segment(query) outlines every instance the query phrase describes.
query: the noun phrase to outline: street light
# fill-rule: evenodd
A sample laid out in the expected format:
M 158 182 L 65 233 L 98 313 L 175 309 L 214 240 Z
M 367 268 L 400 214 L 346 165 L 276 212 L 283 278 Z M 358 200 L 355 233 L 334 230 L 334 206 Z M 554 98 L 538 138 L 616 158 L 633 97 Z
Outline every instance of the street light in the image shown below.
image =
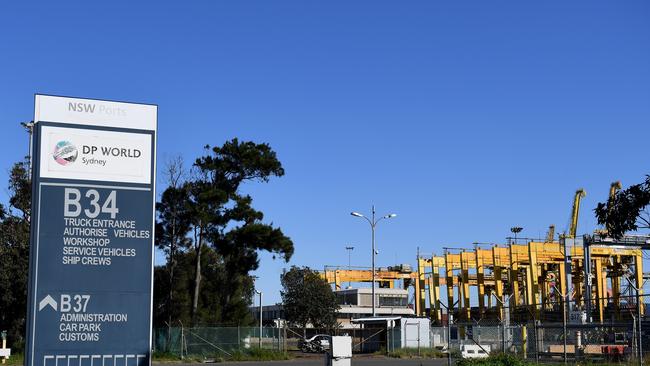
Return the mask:
M 503 295 L 503 299 L 499 298 L 493 291 L 491 294 L 501 305 L 503 314 L 501 315 L 502 329 L 502 350 L 505 354 L 506 350 L 508 341 L 508 335 L 509 331 L 508 331 L 510 316 L 510 312 L 509 308 L 508 303 L 513 294 L 507 296 Z
M 351 253 L 353 249 L 354 251 L 354 246 L 346 246 L 345 248 L 348 252 L 348 271 L 352 270 L 351 269 Z M 348 287 L 351 287 L 351 282 L 350 280 Z
M 359 217 L 365 219 L 369 223 L 371 227 L 372 237 L 372 316 L 375 317 L 376 315 L 376 310 L 375 287 L 375 258 L 376 254 L 375 247 L 375 228 L 378 222 L 384 219 L 389 219 L 398 216 L 394 213 L 383 216 L 376 220 L 375 217 L 375 208 L 372 204 L 372 220 L 360 213 L 352 211 L 351 214 L 352 216 Z
M 517 241 L 517 234 L 521 232 L 523 229 L 524 228 L 515 226 L 510 229 L 511 232 L 514 233 L 514 242 L 516 245 Z
M 31 177 L 33 156 L 32 157 L 33 136 L 35 124 L 34 121 L 29 121 L 31 122 L 22 122 L 21 125 L 25 128 L 29 135 L 29 149 L 28 153 L 29 161 L 29 177 Z
M 261 351 L 262 345 L 262 340 L 263 322 L 263 318 L 262 320 L 263 314 L 263 306 L 262 304 L 263 294 L 260 290 L 259 292 L 256 288 L 255 292 L 260 295 L 259 296 L 259 304 L 260 308 L 259 313 L 259 347 Z

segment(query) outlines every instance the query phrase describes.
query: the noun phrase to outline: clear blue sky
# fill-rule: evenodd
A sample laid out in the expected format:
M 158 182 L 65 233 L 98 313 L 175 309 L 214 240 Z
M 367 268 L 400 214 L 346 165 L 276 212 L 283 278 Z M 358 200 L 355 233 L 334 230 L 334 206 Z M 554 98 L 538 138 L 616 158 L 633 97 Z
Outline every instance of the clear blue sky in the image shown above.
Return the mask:
M 190 162 L 206 144 L 218 145 L 233 137 L 271 143 L 286 169 L 286 176 L 264 185 L 254 184 L 245 187 L 269 221 L 279 226 L 294 240 L 296 251 L 290 263 L 320 268 L 326 264 L 347 264 L 346 245 L 354 244 L 353 265 L 369 265 L 370 232 L 367 224 L 348 215 L 352 209 L 368 213 L 373 202 L 380 213 L 396 212 L 399 217 L 378 227 L 379 266 L 402 262 L 414 263 L 418 245 L 424 253 L 440 252 L 443 246 L 470 246 L 472 242 L 500 242 L 514 225 L 523 226 L 525 236 L 543 235 L 549 223 L 566 230 L 574 189 L 584 187 L 586 191 L 579 232 L 590 232 L 595 226 L 592 208 L 606 197 L 610 182 L 619 179 L 626 185 L 641 181 L 650 170 L 647 147 L 650 130 L 650 4 L 646 1 L 303 1 L 263 1 L 120 2 L 51 2 L 39 4 L 11 1 L 0 5 L 0 120 L 2 124 L 0 169 L 4 172 L 27 152 L 27 137 L 17 123 L 32 119 L 34 92 L 155 103 L 159 105 L 159 162 L 181 153 Z M 261 285 L 269 302 L 279 301 L 279 275 L 286 264 L 262 255 Z

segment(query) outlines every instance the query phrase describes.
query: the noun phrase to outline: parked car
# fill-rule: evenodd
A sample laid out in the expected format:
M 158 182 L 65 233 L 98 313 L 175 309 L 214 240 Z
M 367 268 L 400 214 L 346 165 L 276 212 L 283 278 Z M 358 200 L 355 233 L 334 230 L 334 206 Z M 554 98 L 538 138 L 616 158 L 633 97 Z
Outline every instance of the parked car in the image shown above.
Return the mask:
M 319 334 L 310 338 L 301 340 L 298 345 L 299 349 L 304 352 L 309 353 L 320 353 L 324 352 L 330 348 L 330 335 Z

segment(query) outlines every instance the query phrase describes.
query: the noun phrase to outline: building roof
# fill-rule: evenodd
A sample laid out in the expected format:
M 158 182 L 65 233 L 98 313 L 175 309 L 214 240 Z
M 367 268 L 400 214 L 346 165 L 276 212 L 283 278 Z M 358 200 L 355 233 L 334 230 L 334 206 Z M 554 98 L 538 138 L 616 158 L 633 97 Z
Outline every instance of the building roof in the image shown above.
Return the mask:
M 393 316 L 389 317 L 371 317 L 352 319 L 353 324 L 354 323 L 362 323 L 379 322 L 399 320 L 403 317 L 400 316 Z
M 383 295 L 388 294 L 394 294 L 403 295 L 408 294 L 408 290 L 404 289 L 394 288 L 376 288 L 374 293 Z M 369 287 L 367 288 L 363 287 L 361 288 L 353 288 L 337 290 L 334 292 L 338 294 L 349 293 L 358 293 L 371 294 L 373 289 Z

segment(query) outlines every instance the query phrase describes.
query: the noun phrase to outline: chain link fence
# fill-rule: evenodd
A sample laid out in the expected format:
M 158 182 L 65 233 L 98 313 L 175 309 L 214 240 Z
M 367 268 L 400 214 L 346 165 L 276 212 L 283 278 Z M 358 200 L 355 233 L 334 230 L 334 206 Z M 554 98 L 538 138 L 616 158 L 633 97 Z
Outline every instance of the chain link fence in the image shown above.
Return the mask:
M 269 350 L 286 351 L 286 337 L 282 328 L 263 328 L 260 335 L 260 327 L 194 327 L 190 328 L 180 327 L 162 327 L 154 329 L 154 337 L 153 342 L 154 352 L 167 353 L 183 358 L 188 355 L 202 357 L 206 359 L 219 356 L 230 356 L 235 352 L 258 348 Z
M 463 357 L 479 349 L 490 354 L 503 352 L 542 362 L 561 362 L 565 359 L 570 362 L 582 361 L 597 362 L 602 361 L 613 362 L 638 360 L 638 330 L 635 322 L 608 324 L 593 323 L 583 324 L 543 323 L 531 321 L 525 324 L 512 325 L 492 324 L 488 322 L 458 323 L 449 327 L 434 326 L 430 328 L 430 336 L 428 342 L 417 343 L 419 349 L 436 349 L 444 353 L 450 352 L 454 358 Z M 222 356 L 229 356 L 234 353 L 259 348 L 283 352 L 301 352 L 301 341 L 320 336 L 345 335 L 352 337 L 354 353 L 392 352 L 402 348 L 402 336 L 397 329 L 375 328 L 353 329 L 279 328 L 266 327 L 262 329 L 262 337 L 258 327 L 161 327 L 154 330 L 154 351 L 171 354 L 182 358 L 187 356 L 200 357 L 206 359 Z M 650 337 L 644 330 L 642 338 L 642 352 L 645 357 L 650 357 Z M 645 320 L 641 327 L 646 327 Z
M 490 319 L 452 322 L 451 328 L 443 326 L 432 326 L 431 331 L 431 346 L 443 350 L 449 350 L 458 357 L 472 357 L 462 352 L 467 349 L 480 349 L 488 353 L 502 352 L 541 362 L 629 362 L 641 362 L 645 359 L 650 359 L 650 321 L 646 320 L 645 311 L 648 305 L 641 302 L 640 310 L 628 297 L 628 302 L 604 302 L 605 305 L 588 307 L 583 303 L 571 302 L 566 304 L 566 308 L 553 306 L 554 314 L 544 313 L 546 309 L 542 306 L 525 309 L 529 319 L 526 323 L 519 320 L 513 323 Z
M 235 352 L 256 349 L 272 350 L 282 352 L 310 352 L 300 345 L 306 340 L 314 339 L 318 342 L 330 336 L 352 336 L 353 352 L 358 353 L 370 353 L 395 347 L 394 343 L 399 343 L 399 337 L 394 331 L 383 328 L 326 329 L 285 327 L 264 327 L 260 334 L 260 327 L 161 327 L 154 329 L 154 351 L 174 355 L 182 358 L 189 355 L 206 359 L 222 356 L 230 356 Z M 423 344 L 422 346 L 431 347 Z
M 477 353 L 505 353 L 540 362 L 638 362 L 644 359 L 650 359 L 650 321 L 646 320 L 645 311 L 648 305 L 641 301 L 641 310 L 637 307 L 631 296 L 620 301 L 605 301 L 605 306 L 586 308 L 583 303 L 574 302 L 563 305 L 546 304 L 524 309 L 521 314 L 528 314 L 527 322 L 517 318 L 511 322 L 486 317 L 470 321 L 457 321 L 448 326 L 430 326 L 428 339 L 410 343 L 402 330 L 386 326 L 382 328 L 365 327 L 328 329 L 284 327 L 264 327 L 260 333 L 260 327 L 162 327 L 154 330 L 154 350 L 182 357 L 189 355 L 209 358 L 241 351 L 257 349 L 273 350 L 281 352 L 310 352 L 304 348 L 305 340 L 315 339 L 325 339 L 329 336 L 346 335 L 352 337 L 354 353 L 392 352 L 416 343 L 418 349 L 435 349 L 454 357 L 471 357 Z

